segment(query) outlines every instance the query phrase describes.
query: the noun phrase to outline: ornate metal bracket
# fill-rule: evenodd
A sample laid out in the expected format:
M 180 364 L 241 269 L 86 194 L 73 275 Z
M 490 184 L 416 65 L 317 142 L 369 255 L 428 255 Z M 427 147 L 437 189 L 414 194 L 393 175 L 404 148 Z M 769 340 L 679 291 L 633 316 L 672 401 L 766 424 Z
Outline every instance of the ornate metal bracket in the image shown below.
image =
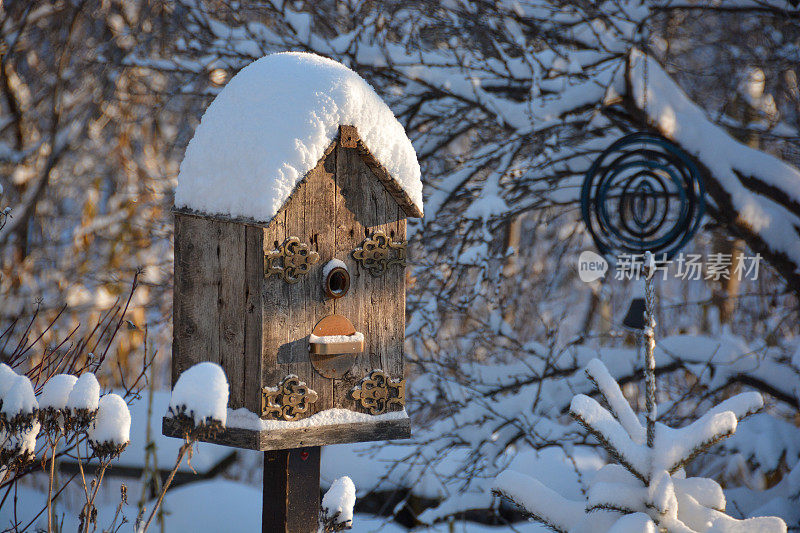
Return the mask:
M 283 280 L 291 284 L 297 283 L 301 278 L 307 274 L 311 266 L 320 260 L 318 253 L 310 249 L 309 245 L 302 243 L 298 237 L 289 237 L 278 249 L 265 253 L 266 264 L 265 265 L 265 274 L 266 278 L 276 275 L 281 276 Z M 282 264 L 276 264 L 281 257 L 282 259 Z
M 300 419 L 302 415 L 310 410 L 311 405 L 318 400 L 318 394 L 311 389 L 295 375 L 288 375 L 281 382 L 278 387 L 264 387 L 262 391 L 262 418 L 287 420 L 292 421 Z
M 395 405 L 402 407 L 405 405 L 405 379 L 392 380 L 387 373 L 380 370 L 373 370 L 368 376 L 362 379 L 359 385 L 351 390 L 351 395 L 363 408 L 367 410 L 373 415 L 381 414 L 386 412 L 390 406 Z
M 384 232 L 376 231 L 369 237 L 364 240 L 361 246 L 355 249 L 352 253 L 353 258 L 357 260 L 362 267 L 366 269 L 374 276 L 379 276 L 388 268 L 393 265 L 405 266 L 407 241 L 392 241 Z M 393 258 L 390 258 L 390 253 L 393 249 L 397 252 Z

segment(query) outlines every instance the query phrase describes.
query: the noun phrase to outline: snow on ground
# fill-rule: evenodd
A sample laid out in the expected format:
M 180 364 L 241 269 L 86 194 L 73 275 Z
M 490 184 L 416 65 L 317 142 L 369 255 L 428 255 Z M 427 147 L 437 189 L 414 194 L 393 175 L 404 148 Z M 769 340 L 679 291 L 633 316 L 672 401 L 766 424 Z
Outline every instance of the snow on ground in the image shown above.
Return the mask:
M 337 136 L 339 125 L 353 125 L 371 152 L 397 181 L 418 208 L 422 211 L 422 186 L 416 154 L 402 126 L 385 103 L 359 75 L 335 61 L 313 54 L 292 52 L 268 55 L 250 64 L 233 77 L 207 109 L 188 146 L 180 169 L 174 205 L 207 213 L 243 217 L 267 223 L 288 199 L 298 183 L 321 160 L 325 150 Z
M 186 485 L 168 491 L 164 501 L 165 519 L 165 532 L 219 533 L 233 531 L 261 531 L 262 492 L 260 487 L 220 479 L 199 482 Z M 406 533 L 405 528 L 379 517 L 356 513 L 354 517 L 353 533 Z M 44 501 L 44 492 L 20 485 L 18 495 L 18 518 L 26 524 L 42 509 L 39 503 Z M 510 531 L 507 527 L 494 527 L 456 521 L 454 531 L 461 533 L 497 533 Z M 55 515 L 60 517 L 64 513 L 64 531 L 74 531 L 78 529 L 77 513 L 57 506 Z M 98 527 L 106 527 L 111 523 L 116 507 L 110 504 L 98 507 Z M 544 533 L 548 530 L 537 524 L 521 523 L 515 525 L 515 531 L 522 533 Z M 132 502 L 122 510 L 131 524 L 136 518 L 136 502 Z M 423 530 L 433 533 L 448 533 L 452 531 L 447 523 Z M 2 514 L 0 518 L 0 527 L 7 527 L 10 517 Z M 46 527 L 46 516 L 41 515 L 35 525 Z M 148 502 L 145 506 L 150 510 L 154 502 Z M 154 524 L 151 529 L 158 531 L 158 525 Z
M 181 413 L 185 407 L 186 414 L 192 417 L 197 426 L 209 419 L 217 420 L 225 426 L 227 417 L 227 406 L 229 395 L 229 385 L 223 369 L 217 364 L 210 362 L 201 362 L 186 370 L 180 375 L 173 389 L 170 404 L 170 409 L 174 414 Z

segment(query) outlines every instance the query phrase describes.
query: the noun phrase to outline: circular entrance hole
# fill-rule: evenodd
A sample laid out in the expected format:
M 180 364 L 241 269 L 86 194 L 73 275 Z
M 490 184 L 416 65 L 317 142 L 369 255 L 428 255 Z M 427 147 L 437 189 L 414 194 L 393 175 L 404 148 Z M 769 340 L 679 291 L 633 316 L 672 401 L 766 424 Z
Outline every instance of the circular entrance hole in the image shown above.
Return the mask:
M 347 294 L 350 287 L 350 276 L 346 268 L 340 267 L 335 267 L 329 271 L 324 282 L 324 290 L 326 295 L 331 298 L 340 298 Z

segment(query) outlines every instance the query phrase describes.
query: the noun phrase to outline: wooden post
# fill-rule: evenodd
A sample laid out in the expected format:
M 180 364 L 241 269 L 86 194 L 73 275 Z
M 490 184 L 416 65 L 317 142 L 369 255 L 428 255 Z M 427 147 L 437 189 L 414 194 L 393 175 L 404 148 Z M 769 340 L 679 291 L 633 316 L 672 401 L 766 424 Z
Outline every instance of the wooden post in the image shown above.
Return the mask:
M 316 533 L 318 529 L 318 514 L 320 507 L 320 468 L 321 446 L 264 452 L 263 502 L 262 509 L 262 533 Z

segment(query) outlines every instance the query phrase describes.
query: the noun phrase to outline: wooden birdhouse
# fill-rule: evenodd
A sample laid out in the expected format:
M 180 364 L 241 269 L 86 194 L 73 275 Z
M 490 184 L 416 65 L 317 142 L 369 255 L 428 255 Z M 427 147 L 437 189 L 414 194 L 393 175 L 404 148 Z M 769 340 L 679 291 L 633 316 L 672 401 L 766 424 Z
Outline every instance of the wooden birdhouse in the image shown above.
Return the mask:
M 262 450 L 409 437 L 411 428 L 405 410 L 403 351 L 405 319 L 406 218 L 422 216 L 420 173 L 411 145 L 391 112 L 360 77 L 337 63 L 307 54 L 278 54 L 261 59 L 237 74 L 207 110 L 181 164 L 174 214 L 174 293 L 172 385 L 183 371 L 201 361 L 214 361 L 224 368 L 230 385 L 228 427 L 212 440 L 220 444 Z M 181 436 L 174 420 L 164 418 L 164 434 Z M 337 106 L 338 114 L 330 111 L 330 101 Z

